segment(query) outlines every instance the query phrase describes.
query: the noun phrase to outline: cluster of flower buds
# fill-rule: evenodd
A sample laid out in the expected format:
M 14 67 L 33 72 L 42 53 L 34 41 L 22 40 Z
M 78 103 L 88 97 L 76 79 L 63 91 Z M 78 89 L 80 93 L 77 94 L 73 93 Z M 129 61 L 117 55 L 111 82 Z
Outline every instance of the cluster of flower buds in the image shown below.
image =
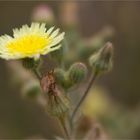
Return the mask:
M 64 41 L 64 32 L 59 34 L 59 29 L 54 30 L 53 26 L 47 30 L 48 27 L 53 25 L 55 21 L 54 14 L 52 10 L 48 5 L 42 4 L 34 8 L 32 15 L 32 21 L 37 22 L 30 25 L 32 26 L 24 25 L 19 29 L 14 29 L 13 34 L 14 38 L 9 37 L 9 35 L 5 35 L 0 37 L 0 39 L 2 46 L 0 50 L 0 58 L 7 59 L 18 59 L 22 60 L 22 63 L 25 68 L 32 71 L 38 79 L 33 78 L 29 80 L 24 81 L 23 94 L 26 97 L 30 99 L 37 99 L 41 105 L 45 108 L 50 115 L 57 117 L 61 123 L 63 127 L 68 139 L 72 138 L 68 135 L 70 134 L 74 135 L 71 137 L 85 138 L 85 140 L 98 139 L 103 139 L 103 132 L 101 136 L 101 132 L 99 127 L 93 127 L 93 121 L 89 118 L 82 118 L 82 122 L 78 121 L 77 129 L 74 125 L 75 118 L 77 112 L 87 95 L 98 73 L 109 71 L 112 67 L 112 60 L 113 48 L 111 43 L 109 42 L 103 45 L 113 33 L 113 28 L 106 28 L 96 35 L 88 39 L 82 39 L 79 33 L 74 29 L 77 25 L 78 21 L 77 14 L 78 7 L 77 3 L 69 2 L 64 2 L 61 6 L 60 17 L 63 25 L 68 31 Z M 70 103 L 67 92 L 70 88 L 73 89 L 85 79 L 88 73 L 88 70 L 85 64 L 77 61 L 81 60 L 83 62 L 88 59 L 89 57 L 89 62 L 93 70 L 94 74 L 92 74 L 89 80 L 88 85 L 85 90 L 81 99 L 73 111 L 69 112 L 70 107 Z M 51 51 L 52 53 L 48 56 L 58 64 L 62 66 L 67 69 L 66 71 L 61 68 L 57 68 L 49 72 L 43 76 L 39 70 L 39 67 L 41 63 L 41 56 L 49 54 Z M 66 123 L 69 120 L 68 127 L 69 128 L 77 130 L 77 135 L 68 131 Z M 25 78 L 19 68 L 20 73 L 15 75 L 21 75 Z M 73 97 L 71 95 L 71 102 Z M 53 51 L 58 50 L 55 52 Z
M 87 68 L 85 64 L 78 62 L 76 63 L 75 63 L 72 65 L 71 66 L 68 71 L 65 72 L 64 70 L 60 69 L 56 69 L 54 73 L 55 74 L 56 82 L 61 86 L 66 89 L 67 89 L 75 85 L 76 84 L 80 83 L 86 76 L 87 74 Z

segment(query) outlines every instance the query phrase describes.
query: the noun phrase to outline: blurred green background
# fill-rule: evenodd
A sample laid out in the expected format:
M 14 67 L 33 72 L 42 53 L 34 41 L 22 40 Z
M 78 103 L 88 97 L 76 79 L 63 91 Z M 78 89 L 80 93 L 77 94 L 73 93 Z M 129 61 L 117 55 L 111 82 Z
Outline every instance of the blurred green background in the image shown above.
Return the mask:
M 101 96 L 93 96 L 94 100 L 98 102 L 99 105 L 92 105 L 100 111 L 93 111 L 92 115 L 95 116 L 94 112 L 97 113 L 97 118 L 98 121 L 111 137 L 116 138 L 135 138 L 140 139 L 140 120 L 139 122 L 140 113 L 140 64 L 140 2 L 132 1 L 120 1 L 116 2 L 106 1 L 102 2 L 92 1 L 77 1 L 79 2 L 49 1 L 4 1 L 0 1 L 0 34 L 11 34 L 11 28 L 19 27 L 23 24 L 30 24 L 31 20 L 31 16 L 34 8 L 35 7 L 41 4 L 48 4 L 52 9 L 56 18 L 56 26 L 61 26 L 67 34 L 67 30 L 65 27 L 64 10 L 65 5 L 70 6 L 68 14 L 68 24 L 72 16 L 72 21 L 74 14 L 78 14 L 74 19 L 77 24 L 75 28 L 83 38 L 89 38 L 97 33 L 106 26 L 111 26 L 114 30 L 114 35 L 110 41 L 114 44 L 114 59 L 113 57 L 114 65 L 113 70 L 107 74 L 98 78 L 96 85 L 98 89 L 96 93 L 100 92 Z M 56 122 L 45 114 L 44 110 L 39 105 L 34 102 L 31 102 L 22 98 L 17 87 L 13 87 L 9 81 L 10 77 L 6 62 L 5 60 L 0 59 L 0 139 L 25 139 L 29 137 L 51 138 L 55 135 L 61 135 L 62 132 L 56 126 Z M 109 101 L 111 105 L 107 105 L 108 111 L 103 113 L 98 113 L 96 112 L 103 112 L 103 108 Z M 70 5 L 75 5 L 73 9 Z

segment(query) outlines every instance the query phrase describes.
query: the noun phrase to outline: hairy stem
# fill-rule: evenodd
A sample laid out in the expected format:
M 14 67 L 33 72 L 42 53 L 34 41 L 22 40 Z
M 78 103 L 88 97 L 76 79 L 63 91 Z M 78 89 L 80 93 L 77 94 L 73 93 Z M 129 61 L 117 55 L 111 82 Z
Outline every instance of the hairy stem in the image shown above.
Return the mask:
M 71 126 L 72 128 L 73 122 L 75 117 L 77 112 L 78 112 L 78 110 L 83 102 L 87 96 L 92 85 L 96 78 L 98 74 L 98 72 L 94 72 L 92 75 L 88 85 L 84 93 L 84 94 L 77 105 L 73 112 L 70 120 Z

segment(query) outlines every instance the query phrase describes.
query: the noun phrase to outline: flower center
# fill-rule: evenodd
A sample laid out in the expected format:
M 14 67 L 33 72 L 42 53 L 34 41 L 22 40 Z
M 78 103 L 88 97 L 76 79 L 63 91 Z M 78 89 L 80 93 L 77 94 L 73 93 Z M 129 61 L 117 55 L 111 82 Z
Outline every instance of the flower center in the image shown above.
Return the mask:
M 10 41 L 7 45 L 8 52 L 9 50 L 12 53 L 17 53 L 23 55 L 29 55 L 39 53 L 42 51 L 43 51 L 44 47 L 45 49 L 46 47 L 51 41 L 51 39 L 45 36 L 30 34 L 31 35 L 26 35 L 22 37 L 14 39 L 15 40 Z

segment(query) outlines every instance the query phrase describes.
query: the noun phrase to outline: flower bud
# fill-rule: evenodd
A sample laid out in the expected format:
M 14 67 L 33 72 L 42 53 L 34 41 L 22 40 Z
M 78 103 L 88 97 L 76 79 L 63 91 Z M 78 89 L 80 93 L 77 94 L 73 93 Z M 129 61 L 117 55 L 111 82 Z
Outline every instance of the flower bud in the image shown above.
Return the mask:
M 52 10 L 49 6 L 45 4 L 40 4 L 42 5 L 39 5 L 33 9 L 33 11 L 32 16 L 31 16 L 33 21 L 38 22 L 45 22 L 50 25 L 54 23 L 54 15 Z
M 79 62 L 80 63 L 75 63 L 70 67 L 68 75 L 71 82 L 74 83 L 78 83 L 82 81 L 80 80 L 82 80 L 86 77 L 87 73 L 87 68 L 84 64 Z
M 102 72 L 107 71 L 109 71 L 112 67 L 112 60 L 113 50 L 112 43 L 108 42 L 109 43 L 106 43 L 104 47 L 100 49 L 97 53 L 91 56 L 89 60 L 90 65 L 97 71 L 99 72 L 100 71 L 104 71 Z
M 38 67 L 40 63 L 40 59 L 34 60 L 36 59 L 30 58 L 24 58 L 23 60 L 22 58 L 22 63 L 25 68 L 28 69 L 34 69 Z
M 63 86 L 65 83 L 65 71 L 61 69 L 58 68 L 54 70 L 54 75 L 57 83 Z
M 64 89 L 67 89 L 71 87 L 72 85 L 71 81 L 70 81 L 68 76 L 68 72 L 65 72 L 64 70 L 57 68 L 59 69 L 55 69 L 54 73 L 55 79 L 58 85 L 62 86 Z

